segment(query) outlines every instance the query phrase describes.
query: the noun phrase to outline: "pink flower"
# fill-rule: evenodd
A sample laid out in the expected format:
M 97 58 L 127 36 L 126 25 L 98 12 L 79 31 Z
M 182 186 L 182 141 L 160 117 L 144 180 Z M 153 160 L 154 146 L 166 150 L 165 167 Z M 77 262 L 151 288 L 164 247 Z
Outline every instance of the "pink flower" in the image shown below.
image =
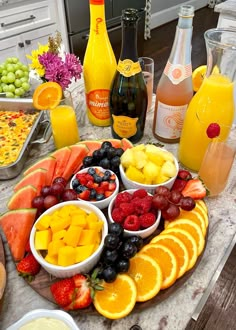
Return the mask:
M 82 68 L 80 60 L 73 54 L 71 54 L 67 53 L 65 57 L 65 63 L 69 72 L 71 73 L 71 76 L 75 78 L 75 80 L 79 79 L 81 78 Z
M 45 79 L 49 81 L 56 82 L 61 85 L 61 86 L 63 90 L 67 88 L 71 82 L 71 77 L 70 73 L 63 62 L 60 62 L 62 63 L 58 65 L 58 63 L 52 63 L 48 65 L 45 69 Z

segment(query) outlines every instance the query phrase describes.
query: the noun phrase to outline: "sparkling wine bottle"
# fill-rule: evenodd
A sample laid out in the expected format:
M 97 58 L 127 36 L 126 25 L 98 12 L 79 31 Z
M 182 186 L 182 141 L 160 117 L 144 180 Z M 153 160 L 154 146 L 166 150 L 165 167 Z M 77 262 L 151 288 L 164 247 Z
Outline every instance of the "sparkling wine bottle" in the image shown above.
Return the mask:
M 147 90 L 140 64 L 138 59 L 137 44 L 137 32 L 139 15 L 136 9 L 129 8 L 122 11 L 122 40 L 121 53 L 116 72 L 111 88 L 110 99 L 111 125 L 112 134 L 114 138 L 126 138 L 135 143 L 139 141 L 143 136 L 145 124 L 147 105 L 148 100 L 147 95 Z

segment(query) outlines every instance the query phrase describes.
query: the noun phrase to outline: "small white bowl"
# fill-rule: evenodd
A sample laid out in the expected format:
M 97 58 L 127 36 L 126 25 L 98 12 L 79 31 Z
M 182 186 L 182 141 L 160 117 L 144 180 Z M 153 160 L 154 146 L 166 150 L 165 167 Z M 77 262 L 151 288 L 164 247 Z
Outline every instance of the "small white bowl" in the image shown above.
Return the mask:
M 72 178 L 70 182 L 70 188 L 73 189 L 72 183 L 74 179 L 75 179 L 77 174 L 83 173 L 87 173 L 88 169 L 91 168 L 95 168 L 104 173 L 107 170 L 111 172 L 111 174 L 114 174 L 116 179 L 115 178 L 116 188 L 113 193 L 113 194 L 106 198 L 100 201 L 86 201 L 89 203 L 93 205 L 94 205 L 100 209 L 105 209 L 109 204 L 113 197 L 117 195 L 119 191 L 119 181 L 117 176 L 114 172 L 109 169 L 105 169 L 101 167 L 95 166 L 90 166 L 90 167 L 83 169 L 76 173 Z M 85 201 L 82 199 L 78 198 L 78 200 Z
M 179 165 L 177 159 L 173 156 L 176 169 L 176 175 L 168 180 L 162 183 L 153 185 L 144 184 L 136 182 L 131 180 L 126 176 L 125 171 L 121 163 L 119 167 L 121 179 L 125 188 L 128 189 L 144 189 L 150 193 L 153 194 L 155 193 L 155 189 L 160 186 L 164 186 L 170 189 L 171 189 L 177 176 L 179 168 Z
M 47 210 L 38 218 L 33 227 L 30 234 L 30 247 L 33 254 L 36 259 L 45 270 L 52 275 L 59 278 L 64 278 L 73 276 L 79 273 L 87 273 L 96 265 L 100 258 L 103 249 L 105 236 L 108 234 L 108 227 L 106 218 L 102 211 L 95 206 L 87 202 L 83 201 L 66 201 L 68 202 L 63 202 L 55 205 Z M 35 225 L 45 214 L 50 214 L 61 208 L 66 205 L 74 205 L 81 208 L 87 212 L 93 212 L 97 215 L 99 219 L 103 221 L 103 225 L 102 236 L 100 244 L 96 251 L 87 259 L 76 264 L 64 267 L 62 266 L 54 265 L 46 261 L 38 250 L 36 250 L 34 245 L 35 235 L 36 230 Z
M 154 224 L 151 226 L 145 229 L 137 231 L 131 231 L 124 229 L 124 236 L 126 236 L 127 237 L 136 235 L 142 237 L 143 239 L 148 237 L 155 232 L 159 225 L 161 217 L 161 211 L 159 210 L 158 209 L 157 218 Z M 108 207 L 108 219 L 109 223 L 113 223 L 115 222 L 112 217 L 112 212 L 116 197 L 117 196 L 115 196 L 110 203 Z M 129 189 L 129 190 L 122 191 L 125 192 L 125 191 L 131 194 L 133 194 L 137 189 Z M 150 192 L 149 195 L 151 195 Z
M 41 318 L 49 318 L 57 320 L 64 322 L 67 327 L 71 330 L 79 330 L 79 328 L 76 324 L 72 317 L 67 313 L 63 311 L 59 310 L 38 309 L 26 313 L 21 319 L 20 319 L 5 330 L 18 330 L 25 325 L 33 321 L 35 321 Z M 55 328 L 58 329 L 60 328 Z

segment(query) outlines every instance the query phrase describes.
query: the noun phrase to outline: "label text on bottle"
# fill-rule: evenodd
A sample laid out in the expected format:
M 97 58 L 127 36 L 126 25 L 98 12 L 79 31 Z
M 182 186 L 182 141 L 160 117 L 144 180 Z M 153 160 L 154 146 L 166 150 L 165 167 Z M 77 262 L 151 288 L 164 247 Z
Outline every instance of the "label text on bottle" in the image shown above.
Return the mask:
M 172 83 L 176 85 L 180 83 L 185 79 L 191 76 L 192 74 L 192 67 L 191 63 L 187 65 L 175 64 L 173 64 L 168 61 L 166 65 L 164 70 L 164 74 L 170 79 Z
M 139 62 L 133 62 L 133 61 L 129 59 L 124 59 L 126 60 L 119 60 L 117 68 L 117 71 L 121 73 L 122 75 L 126 77 L 130 77 L 140 72 L 141 72 L 141 67 Z
M 110 118 L 109 107 L 109 90 L 103 89 L 99 89 L 97 90 L 93 90 L 86 94 L 86 100 L 87 106 L 91 112 L 93 116 L 97 118 L 98 119 L 108 119 Z
M 120 116 L 112 115 L 113 121 L 113 127 L 114 131 L 119 137 L 123 138 L 127 138 L 131 137 L 136 134 L 137 130 L 137 128 L 136 124 L 138 120 L 138 118 L 132 118 L 125 116 Z

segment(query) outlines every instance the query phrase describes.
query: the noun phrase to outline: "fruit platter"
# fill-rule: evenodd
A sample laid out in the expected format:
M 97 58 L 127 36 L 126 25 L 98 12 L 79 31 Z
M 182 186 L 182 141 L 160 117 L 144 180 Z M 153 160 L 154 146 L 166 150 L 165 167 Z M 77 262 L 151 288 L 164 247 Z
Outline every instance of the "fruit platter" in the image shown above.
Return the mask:
M 190 172 L 180 169 L 173 155 L 169 152 L 152 144 L 134 146 L 127 140 L 106 139 L 97 141 L 89 140 L 56 150 L 36 162 L 24 171 L 15 185 L 13 193 L 7 204 L 8 211 L 0 216 L 0 225 L 8 243 L 17 271 L 38 294 L 67 311 L 77 310 L 86 313 L 98 313 L 110 319 L 123 318 L 134 310 L 142 309 L 162 301 L 184 284 L 198 265 L 206 245 L 208 229 L 208 211 L 204 199 L 206 191 L 200 180 L 193 178 Z M 123 166 L 125 175 L 132 181 L 141 184 L 138 188 L 129 187 L 120 177 L 120 166 Z M 92 205 L 110 198 L 109 205 L 100 208 Z M 114 304 L 109 304 L 111 288 L 116 296 Z M 117 301 L 125 301 L 117 311 Z M 152 193 L 142 187 L 152 186 Z M 148 235 L 142 235 L 148 230 Z M 168 184 L 172 179 L 172 186 Z

